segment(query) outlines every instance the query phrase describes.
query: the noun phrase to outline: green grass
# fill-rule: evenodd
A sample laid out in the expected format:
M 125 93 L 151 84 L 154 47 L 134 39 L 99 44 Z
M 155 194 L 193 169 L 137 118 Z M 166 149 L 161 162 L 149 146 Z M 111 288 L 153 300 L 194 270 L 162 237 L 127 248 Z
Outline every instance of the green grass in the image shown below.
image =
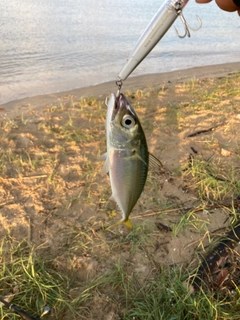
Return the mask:
M 71 277 L 64 275 L 53 268 L 53 262 L 41 261 L 32 248 L 25 242 L 14 245 L 11 239 L 5 239 L 2 245 L 1 252 L 3 259 L 1 263 L 1 296 L 5 296 L 11 292 L 15 291 L 11 302 L 35 316 L 41 314 L 46 305 L 51 305 L 51 319 L 61 319 L 64 315 L 72 319 L 83 319 L 91 314 L 91 303 L 93 295 L 106 298 L 109 303 L 115 305 L 118 311 L 119 319 L 129 320 L 134 319 L 142 320 L 171 319 L 185 320 L 200 319 L 238 319 L 240 293 L 238 289 L 231 295 L 219 300 L 218 295 L 203 291 L 193 294 L 191 288 L 191 278 L 187 269 L 174 266 L 166 268 L 152 269 L 147 278 L 141 279 L 137 273 L 129 273 L 130 267 L 126 261 L 119 261 L 110 272 L 103 274 L 85 288 L 83 287 L 80 294 L 72 299 L 70 297 Z M 7 314 L 8 319 L 18 319 L 19 317 L 4 307 L 0 308 L 1 319 L 5 319 Z
M 15 304 L 32 315 L 40 315 L 43 311 L 44 307 L 48 305 L 51 306 L 51 317 L 57 319 L 67 310 L 73 318 L 77 315 L 77 310 L 75 310 L 74 302 L 69 300 L 68 293 L 71 284 L 70 279 L 62 274 L 59 274 L 58 271 L 53 269 L 50 261 L 43 261 L 37 256 L 35 248 L 31 247 L 24 241 L 16 244 L 10 237 L 6 237 L 2 242 L 1 249 L 1 253 L 0 290 L 0 295 L 3 297 L 13 293 L 12 300 L 11 302 Z M 13 314 L 4 307 L 0 309 L 1 315 L 1 320 L 7 314 L 10 319 L 19 319 L 19 317 Z
M 194 157 L 190 159 L 189 166 L 185 173 L 186 177 L 191 176 L 191 184 L 190 188 L 197 190 L 199 198 L 203 200 L 223 200 L 230 197 L 237 197 L 240 193 L 240 172 L 238 168 L 235 168 L 231 165 L 226 168 L 226 163 L 221 165 L 217 159 L 213 158 L 206 160 L 201 156 Z
M 106 295 L 111 302 L 118 305 L 120 319 L 129 320 L 133 319 L 144 320 L 154 320 L 158 319 L 167 320 L 174 319 L 181 320 L 204 319 L 208 320 L 217 319 L 238 319 L 237 313 L 239 309 L 238 303 L 240 298 L 239 292 L 235 292 L 231 302 L 228 296 L 221 300 L 217 296 L 209 292 L 207 294 L 202 290 L 193 294 L 191 287 L 191 278 L 187 270 L 173 266 L 166 269 L 161 269 L 157 272 L 152 272 L 148 277 L 143 280 L 139 279 L 138 274 L 129 274 L 127 263 L 119 260 L 114 271 L 103 276 L 99 281 L 99 294 Z M 124 315 L 121 311 L 124 310 Z

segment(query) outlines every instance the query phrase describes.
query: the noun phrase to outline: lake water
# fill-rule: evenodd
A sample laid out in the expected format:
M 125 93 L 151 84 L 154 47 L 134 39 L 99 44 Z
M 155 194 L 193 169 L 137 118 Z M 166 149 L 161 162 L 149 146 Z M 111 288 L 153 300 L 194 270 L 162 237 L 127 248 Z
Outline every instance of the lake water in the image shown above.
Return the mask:
M 122 66 L 135 45 L 139 37 L 163 1 L 151 0 L 148 5 L 146 0 L 38 0 L 0 0 L 0 104 L 13 100 L 45 93 L 57 92 L 96 84 L 111 80 L 115 81 Z M 240 61 L 240 17 L 235 13 L 226 13 L 217 8 L 214 2 L 207 5 L 199 5 L 190 0 L 184 11 L 184 16 L 191 27 L 197 27 L 198 23 L 196 13 L 201 18 L 203 25 L 201 29 L 196 32 L 192 31 L 190 38 L 178 39 L 173 26 L 149 55 L 138 67 L 132 75 L 164 72 L 198 66 Z M 184 32 L 182 21 L 178 18 L 175 24 L 180 34 Z

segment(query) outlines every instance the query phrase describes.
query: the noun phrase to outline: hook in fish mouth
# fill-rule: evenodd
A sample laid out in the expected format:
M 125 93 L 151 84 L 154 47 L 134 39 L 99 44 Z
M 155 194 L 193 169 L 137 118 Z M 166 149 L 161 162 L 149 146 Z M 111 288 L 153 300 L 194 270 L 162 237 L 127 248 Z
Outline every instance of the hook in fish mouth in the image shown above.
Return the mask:
M 126 109 L 125 110 L 127 113 L 132 115 L 135 116 L 135 114 L 130 106 L 130 104 L 126 97 L 121 93 L 120 92 L 119 96 L 116 96 L 116 108 L 115 106 L 116 113 L 120 110 Z
M 116 95 L 116 100 L 118 104 L 118 105 L 120 109 L 123 105 L 127 105 L 128 103 L 127 99 L 125 97 L 121 92 L 117 97 Z

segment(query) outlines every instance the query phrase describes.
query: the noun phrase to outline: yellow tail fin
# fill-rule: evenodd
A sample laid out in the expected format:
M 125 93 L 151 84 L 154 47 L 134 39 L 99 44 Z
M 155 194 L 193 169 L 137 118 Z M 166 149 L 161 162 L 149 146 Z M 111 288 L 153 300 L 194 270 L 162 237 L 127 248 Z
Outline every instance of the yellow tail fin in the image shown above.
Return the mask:
M 133 228 L 131 221 L 128 219 L 125 221 L 120 221 L 118 222 L 124 225 L 129 229 L 132 230 Z
M 132 230 L 133 228 L 131 221 L 128 219 L 125 221 L 121 220 L 109 227 L 110 228 L 112 228 L 122 224 L 123 225 L 127 227 L 128 229 Z

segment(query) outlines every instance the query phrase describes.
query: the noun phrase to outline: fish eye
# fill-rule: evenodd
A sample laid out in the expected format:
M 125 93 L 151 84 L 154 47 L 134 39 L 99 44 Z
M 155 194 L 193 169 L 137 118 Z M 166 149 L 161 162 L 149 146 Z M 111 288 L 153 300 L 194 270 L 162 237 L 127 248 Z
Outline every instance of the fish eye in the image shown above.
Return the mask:
M 129 129 L 134 127 L 135 123 L 135 121 L 133 117 L 129 115 L 124 115 L 122 119 L 121 123 L 123 127 Z

